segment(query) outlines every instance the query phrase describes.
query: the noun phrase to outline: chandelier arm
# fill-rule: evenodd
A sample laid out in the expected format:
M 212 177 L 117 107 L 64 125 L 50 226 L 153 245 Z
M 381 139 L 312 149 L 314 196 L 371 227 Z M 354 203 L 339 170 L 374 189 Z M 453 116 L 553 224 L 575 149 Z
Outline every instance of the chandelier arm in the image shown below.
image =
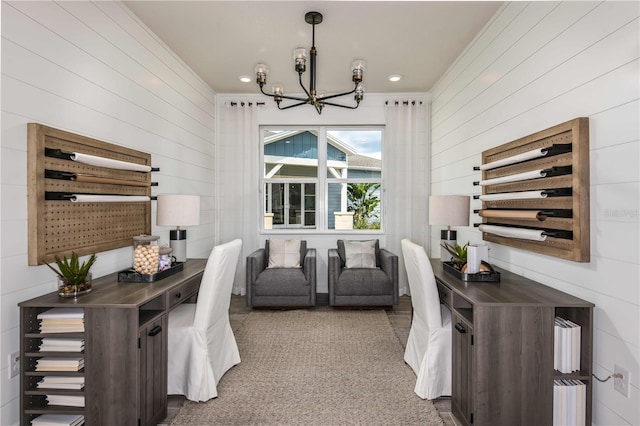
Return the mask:
M 355 93 L 355 92 L 357 88 L 357 84 L 356 84 L 353 90 L 346 92 L 332 95 L 326 96 L 319 98 L 317 98 L 318 101 L 323 102 L 328 99 L 330 99 L 347 95 Z
M 344 108 L 349 109 L 357 109 L 359 105 L 359 101 L 358 103 L 357 101 L 355 106 L 351 106 L 338 104 L 331 102 L 326 102 L 322 100 L 319 101 L 319 102 L 324 105 L 326 105 Z
M 299 82 L 300 86 L 303 90 L 307 96 L 307 100 L 310 100 L 311 96 L 311 95 L 308 90 L 304 87 L 302 80 L 302 72 L 299 72 Z M 300 100 L 302 100 L 301 98 Z
M 278 109 L 283 110 L 298 106 L 306 104 L 307 102 L 308 101 L 304 100 L 303 101 L 283 107 L 281 107 L 278 103 Z
M 303 101 L 302 104 L 306 103 L 307 99 L 299 97 L 290 96 L 282 94 L 277 96 L 273 94 L 268 93 L 263 90 L 263 86 L 260 86 L 261 93 L 269 97 L 274 98 L 278 97 L 282 99 L 295 100 L 299 101 Z

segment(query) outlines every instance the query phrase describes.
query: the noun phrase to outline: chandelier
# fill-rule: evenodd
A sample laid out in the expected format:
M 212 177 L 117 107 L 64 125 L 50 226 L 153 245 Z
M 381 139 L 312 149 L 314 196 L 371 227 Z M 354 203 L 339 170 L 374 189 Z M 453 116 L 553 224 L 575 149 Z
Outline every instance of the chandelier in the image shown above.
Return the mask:
M 352 79 L 354 86 L 352 90 L 341 93 L 328 95 L 318 93 L 316 89 L 316 61 L 317 51 L 315 45 L 315 26 L 323 21 L 322 13 L 317 12 L 307 12 L 305 16 L 305 21 L 312 26 L 312 45 L 310 51 L 302 47 L 296 48 L 293 53 L 295 70 L 298 74 L 300 86 L 307 97 L 290 96 L 284 94 L 284 87 L 280 84 L 273 84 L 271 94 L 264 91 L 267 80 L 268 68 L 266 64 L 259 63 L 255 66 L 256 80 L 263 94 L 273 98 L 279 109 L 283 110 L 306 104 L 313 105 L 319 115 L 326 105 L 350 109 L 356 109 L 363 98 L 364 92 L 364 87 L 362 83 L 365 64 L 363 60 L 355 60 L 352 65 Z M 344 105 L 332 102 L 329 100 L 350 94 L 354 94 L 355 105 Z M 308 90 L 304 85 L 302 81 L 303 74 L 306 70 L 307 60 L 310 68 Z M 298 101 L 285 106 L 280 105 L 285 100 Z

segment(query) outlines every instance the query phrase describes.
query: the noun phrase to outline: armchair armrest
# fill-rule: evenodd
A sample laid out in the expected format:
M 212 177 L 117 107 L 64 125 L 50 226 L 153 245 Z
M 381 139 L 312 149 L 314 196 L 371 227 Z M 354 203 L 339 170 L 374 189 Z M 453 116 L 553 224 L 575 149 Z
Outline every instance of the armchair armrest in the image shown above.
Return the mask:
M 383 271 L 387 274 L 392 281 L 394 285 L 394 304 L 397 304 L 399 300 L 399 296 L 398 291 L 399 283 L 398 260 L 398 256 L 385 249 L 380 249 L 379 253 L 380 255 L 380 266 Z
M 265 269 L 267 264 L 266 260 L 266 251 L 263 247 L 251 253 L 247 258 L 246 271 L 246 297 L 247 303 L 250 307 L 251 295 L 251 291 L 252 285 L 256 280 L 259 274 Z
M 311 306 L 315 306 L 316 294 L 316 273 L 317 263 L 316 248 L 311 248 L 306 251 L 302 264 L 302 267 L 305 278 L 310 285 Z
M 342 271 L 342 263 L 337 249 L 329 249 L 328 254 L 328 285 L 330 305 L 335 303 L 335 286 Z

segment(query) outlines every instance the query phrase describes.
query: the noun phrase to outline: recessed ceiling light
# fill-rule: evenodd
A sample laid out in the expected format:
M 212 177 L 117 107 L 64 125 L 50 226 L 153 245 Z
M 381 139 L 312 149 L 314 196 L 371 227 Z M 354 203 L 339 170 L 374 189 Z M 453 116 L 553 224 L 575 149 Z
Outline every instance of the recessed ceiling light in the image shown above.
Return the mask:
M 241 82 L 248 83 L 252 81 L 252 78 L 248 76 L 240 76 L 239 78 Z
M 388 76 L 388 80 L 391 82 L 396 82 L 401 80 L 402 78 L 402 76 L 400 75 L 394 74 L 396 75 L 392 75 Z

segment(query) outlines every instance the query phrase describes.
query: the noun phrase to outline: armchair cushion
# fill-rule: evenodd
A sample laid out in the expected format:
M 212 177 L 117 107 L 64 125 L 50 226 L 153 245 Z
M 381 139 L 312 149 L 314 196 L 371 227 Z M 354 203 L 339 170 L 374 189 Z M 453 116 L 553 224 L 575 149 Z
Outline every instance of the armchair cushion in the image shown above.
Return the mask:
M 390 295 L 394 290 L 393 282 L 385 272 L 377 268 L 347 268 L 339 275 L 335 289 L 335 294 L 339 296 L 378 295 Z
M 343 240 L 339 239 L 341 240 L 337 240 L 337 251 L 340 258 L 342 268 L 346 267 L 346 258 L 345 241 L 349 240 Z M 369 241 L 375 241 L 376 267 L 380 267 L 379 248 L 379 239 Z M 362 242 L 360 241 L 351 241 L 354 242 Z M 367 241 L 361 241 L 364 242 L 369 242 Z
M 273 268 L 265 270 L 259 274 L 253 286 L 253 294 L 256 296 L 269 296 L 277 294 L 292 296 L 304 296 L 309 294 L 309 284 L 300 268 Z
M 376 268 L 376 240 L 364 241 L 350 241 L 346 240 L 344 243 L 346 264 L 346 268 Z
M 269 251 L 268 268 L 301 268 L 300 259 L 300 240 L 270 239 Z

